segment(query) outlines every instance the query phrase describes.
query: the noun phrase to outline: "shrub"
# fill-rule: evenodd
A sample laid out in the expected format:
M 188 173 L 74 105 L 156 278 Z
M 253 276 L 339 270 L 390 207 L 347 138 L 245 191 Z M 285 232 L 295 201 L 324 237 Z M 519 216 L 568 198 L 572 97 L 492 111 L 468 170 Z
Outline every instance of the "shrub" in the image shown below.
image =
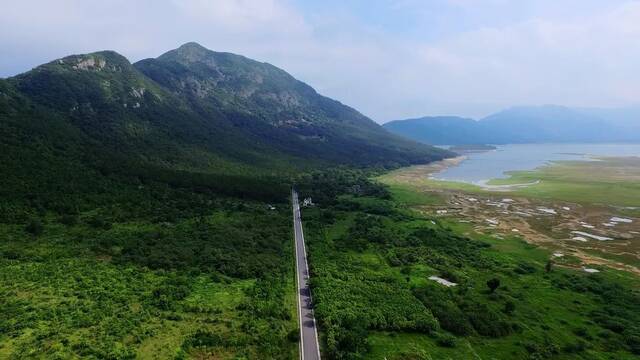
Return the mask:
M 516 306 L 514 302 L 512 301 L 507 301 L 504 306 L 504 310 L 503 311 L 508 314 L 512 314 L 515 310 Z
M 31 218 L 25 227 L 25 231 L 26 231 L 31 234 L 37 236 L 41 235 L 44 230 L 44 226 L 41 221 L 37 218 Z
M 640 335 L 636 334 L 633 334 L 625 336 L 625 342 L 633 354 L 640 355 Z
M 515 267 L 514 272 L 518 274 L 531 274 L 536 272 L 536 268 L 531 264 L 526 262 L 521 262 Z
M 340 359 L 353 359 L 357 358 L 369 351 L 369 346 L 367 338 L 368 334 L 366 330 L 363 326 L 350 324 L 345 326 L 330 326 L 327 332 L 327 351 L 331 358 Z
M 497 278 L 492 278 L 486 282 L 486 284 L 492 294 L 495 290 L 500 286 L 500 280 Z
M 183 348 L 187 349 L 193 347 L 207 347 L 218 346 L 223 344 L 223 339 L 217 334 L 212 333 L 206 330 L 199 329 L 197 332 L 186 339 L 183 344 Z
M 476 305 L 466 311 L 468 317 L 470 322 L 479 335 L 497 338 L 508 335 L 513 331 L 512 326 L 507 322 L 503 320 L 499 314 L 483 305 Z
M 562 350 L 567 353 L 577 353 L 582 352 L 587 349 L 587 344 L 583 341 L 581 340 L 576 341 L 578 342 L 568 344 L 564 346 L 563 346 Z
M 448 334 L 440 334 L 438 337 L 437 341 L 436 341 L 439 346 L 445 347 L 452 348 L 456 346 L 456 340 L 455 336 Z
M 102 229 L 107 230 L 111 228 L 112 224 L 102 217 L 98 215 L 95 215 L 88 219 L 87 222 L 89 225 L 97 229 Z
M 297 329 L 293 329 L 287 334 L 287 338 L 290 342 L 297 343 L 300 339 L 300 333 L 298 329 L 296 328 Z
M 62 216 L 59 221 L 64 225 L 68 226 L 72 226 L 76 224 L 77 222 L 77 217 L 74 215 L 68 214 L 66 214 Z
M 588 332 L 587 329 L 583 327 L 581 327 L 574 329 L 573 332 L 576 335 L 585 338 L 590 339 L 591 337 Z
M 456 305 L 448 301 L 434 306 L 431 309 L 434 315 L 437 319 L 442 329 L 446 330 L 456 335 L 462 336 L 472 334 L 473 329 L 465 315 Z

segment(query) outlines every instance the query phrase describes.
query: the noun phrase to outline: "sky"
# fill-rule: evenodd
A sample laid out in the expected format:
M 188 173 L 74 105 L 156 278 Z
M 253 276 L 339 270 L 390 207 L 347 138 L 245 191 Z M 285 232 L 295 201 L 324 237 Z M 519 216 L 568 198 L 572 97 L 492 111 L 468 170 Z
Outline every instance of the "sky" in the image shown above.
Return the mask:
M 28 70 L 40 64 L 68 55 L 108 49 L 117 51 L 133 62 L 144 58 L 155 57 L 186 42 L 195 41 L 212 50 L 233 52 L 278 66 L 312 86 L 319 92 L 353 107 L 378 122 L 429 115 L 456 115 L 478 118 L 510 106 L 552 104 L 581 107 L 622 107 L 640 105 L 640 1 L 616 0 L 221 0 L 19 0 L 0 0 L 0 77 L 9 77 Z

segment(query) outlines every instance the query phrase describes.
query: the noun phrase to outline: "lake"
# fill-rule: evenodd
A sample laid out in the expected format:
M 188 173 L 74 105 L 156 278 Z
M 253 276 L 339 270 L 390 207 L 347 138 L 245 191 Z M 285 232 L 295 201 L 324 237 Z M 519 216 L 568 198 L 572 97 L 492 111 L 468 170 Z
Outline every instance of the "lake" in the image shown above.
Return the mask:
M 510 145 L 498 145 L 496 150 L 464 154 L 468 158 L 457 165 L 432 175 L 433 178 L 439 180 L 454 181 L 485 185 L 489 180 L 509 177 L 505 173 L 511 171 L 531 170 L 547 164 L 552 161 L 567 160 L 589 160 L 595 156 L 614 156 L 618 157 L 629 156 L 640 156 L 640 144 L 514 144 Z

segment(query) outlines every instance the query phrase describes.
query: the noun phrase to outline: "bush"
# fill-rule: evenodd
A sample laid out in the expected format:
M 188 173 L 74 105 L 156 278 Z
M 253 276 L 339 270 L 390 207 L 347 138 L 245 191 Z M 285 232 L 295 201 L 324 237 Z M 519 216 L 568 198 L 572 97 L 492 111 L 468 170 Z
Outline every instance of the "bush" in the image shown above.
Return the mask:
M 438 345 L 443 347 L 452 348 L 456 346 L 456 340 L 455 336 L 448 334 L 440 334 L 438 337 L 437 341 L 436 341 Z
M 331 358 L 340 359 L 355 359 L 368 352 L 369 346 L 367 338 L 368 334 L 366 330 L 363 326 L 349 324 L 341 327 L 335 326 L 330 327 L 327 333 L 327 349 Z
M 26 231 L 31 234 L 37 236 L 41 235 L 44 230 L 44 226 L 40 220 L 36 218 L 32 218 L 27 224 L 25 227 L 25 231 Z
M 211 347 L 221 345 L 223 344 L 223 339 L 217 334 L 212 333 L 206 330 L 199 329 L 197 332 L 186 339 L 183 344 L 183 348 L 187 349 L 193 347 Z
M 487 286 L 492 294 L 495 290 L 500 286 L 500 280 L 497 278 L 492 278 L 486 282 Z
M 508 335 L 513 331 L 512 327 L 509 323 L 502 319 L 499 314 L 484 305 L 476 305 L 466 311 L 468 317 L 470 322 L 479 335 L 496 338 Z
M 585 351 L 587 347 L 587 344 L 583 341 L 578 339 L 575 343 L 571 343 L 566 345 L 562 348 L 563 351 L 567 353 L 579 353 Z
M 299 329 L 295 328 L 297 329 L 293 329 L 287 334 L 287 338 L 290 342 L 297 343 L 300 339 L 300 334 Z
M 469 335 L 474 331 L 465 315 L 456 305 L 448 301 L 438 304 L 434 304 L 431 309 L 434 315 L 437 319 L 441 328 L 454 334 L 461 336 Z
M 640 355 L 640 335 L 634 334 L 632 334 L 625 337 L 625 342 L 633 354 Z
M 107 230 L 111 228 L 112 224 L 102 217 L 98 215 L 95 215 L 88 219 L 87 222 L 90 226 L 94 228 L 99 229 Z
M 525 262 L 520 262 L 518 264 L 514 270 L 515 273 L 524 275 L 525 274 L 531 274 L 536 272 L 536 268 L 532 264 Z
M 77 222 L 77 217 L 74 215 L 68 214 L 66 214 L 62 216 L 59 221 L 64 225 L 68 226 L 72 226 L 76 224 Z
M 514 302 L 510 301 L 507 301 L 504 306 L 504 310 L 503 311 L 508 314 L 512 314 L 515 310 L 516 306 Z
M 541 343 L 532 341 L 526 341 L 522 344 L 525 349 L 531 354 L 530 358 L 535 359 L 551 358 L 559 353 L 559 349 L 557 345 L 547 338 L 545 338 Z

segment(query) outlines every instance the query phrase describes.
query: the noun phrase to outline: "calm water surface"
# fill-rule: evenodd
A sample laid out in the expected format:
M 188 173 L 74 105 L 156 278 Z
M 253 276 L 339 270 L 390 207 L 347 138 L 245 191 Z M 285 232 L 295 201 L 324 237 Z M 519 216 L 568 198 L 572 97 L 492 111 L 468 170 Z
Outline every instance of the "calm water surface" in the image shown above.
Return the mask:
M 441 172 L 433 175 L 434 179 L 464 182 L 484 185 L 488 180 L 509 177 L 504 172 L 513 171 L 531 170 L 544 165 L 552 161 L 565 160 L 588 160 L 594 156 L 640 156 L 640 144 L 516 144 L 512 145 L 499 145 L 496 150 L 484 152 L 466 154 L 468 159 L 453 167 L 448 168 Z

